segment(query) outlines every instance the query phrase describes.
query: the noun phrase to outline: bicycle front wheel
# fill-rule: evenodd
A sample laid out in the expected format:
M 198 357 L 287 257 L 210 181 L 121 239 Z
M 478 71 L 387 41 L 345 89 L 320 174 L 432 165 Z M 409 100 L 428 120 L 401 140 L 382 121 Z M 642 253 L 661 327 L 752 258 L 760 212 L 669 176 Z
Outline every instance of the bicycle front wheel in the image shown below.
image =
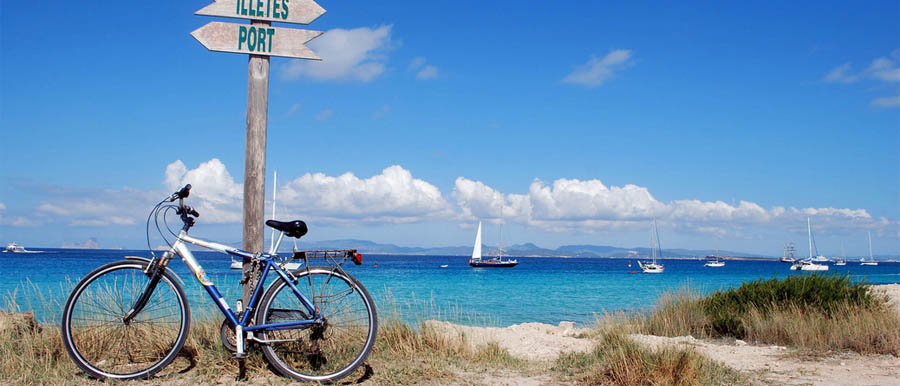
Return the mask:
M 90 273 L 80 281 L 72 292 L 64 308 L 61 330 L 64 345 L 70 357 L 80 368 L 93 377 L 103 379 L 130 379 L 150 377 L 174 360 L 187 338 L 190 322 L 190 313 L 186 296 L 179 284 L 168 272 L 162 272 L 159 280 L 145 306 L 134 318 L 126 322 L 124 318 L 140 296 L 146 291 L 151 280 L 144 272 L 147 262 L 127 260 L 107 264 Z
M 259 337 L 268 343 L 261 346 L 267 361 L 284 375 L 298 380 L 327 383 L 336 381 L 350 374 L 365 361 L 374 344 L 377 331 L 377 317 L 375 305 L 366 289 L 354 278 L 345 272 L 329 267 L 312 267 L 294 272 L 297 279 L 295 286 L 309 298 L 325 318 L 325 323 L 302 328 L 282 330 L 264 330 Z M 257 312 L 256 321 L 257 325 L 312 319 L 296 295 L 283 279 L 279 278 L 268 289 Z

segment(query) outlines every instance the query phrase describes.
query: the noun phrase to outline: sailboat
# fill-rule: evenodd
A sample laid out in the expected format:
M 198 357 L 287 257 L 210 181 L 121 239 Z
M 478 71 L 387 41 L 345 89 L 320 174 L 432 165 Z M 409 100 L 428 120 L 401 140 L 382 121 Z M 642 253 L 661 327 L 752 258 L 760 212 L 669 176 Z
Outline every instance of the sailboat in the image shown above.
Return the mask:
M 841 258 L 836 260 L 834 264 L 836 266 L 846 266 L 846 260 L 843 242 L 841 244 L 842 256 Z
M 795 245 L 792 241 L 784 245 L 784 249 L 783 256 L 779 260 L 780 262 L 789 263 L 793 263 L 796 261 L 795 254 L 796 250 Z
M 501 243 L 501 247 L 498 248 L 498 256 L 489 258 L 483 258 L 482 253 L 482 224 L 480 221 L 479 223 L 474 244 L 472 256 L 469 261 L 469 265 L 472 267 L 481 268 L 510 268 L 516 266 L 518 263 L 516 259 L 502 260 L 502 241 Z
M 650 256 L 652 260 L 651 262 L 643 262 L 638 259 L 638 264 L 643 273 L 663 273 L 664 269 L 664 265 L 656 263 L 657 258 L 660 253 L 658 231 L 658 230 L 655 218 L 651 226 L 650 237 Z
M 872 253 L 871 238 L 871 232 L 868 232 L 869 250 L 869 258 L 867 261 L 865 258 L 861 258 L 860 261 L 860 265 L 871 266 L 877 266 L 878 262 L 874 260 Z
M 716 240 L 715 245 L 716 251 L 715 256 L 707 256 L 707 258 L 714 258 L 714 261 L 709 261 L 704 264 L 705 267 L 724 267 L 726 262 L 719 260 L 718 252 L 717 239 Z
M 827 271 L 830 267 L 826 265 L 814 263 L 813 244 L 813 239 L 811 231 L 811 225 L 809 217 L 808 220 L 809 258 L 795 262 L 790 268 L 790 270 L 813 271 Z

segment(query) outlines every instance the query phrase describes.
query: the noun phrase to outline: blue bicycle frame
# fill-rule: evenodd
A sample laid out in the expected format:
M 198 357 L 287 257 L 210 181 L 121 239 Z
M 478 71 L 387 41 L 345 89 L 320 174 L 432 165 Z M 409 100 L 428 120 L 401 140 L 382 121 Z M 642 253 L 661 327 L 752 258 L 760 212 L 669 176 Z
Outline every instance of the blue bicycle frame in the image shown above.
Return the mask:
M 245 311 L 240 320 L 214 285 L 187 246 L 189 243 L 244 259 L 251 259 L 256 256 L 251 253 L 214 242 L 210 242 L 192 237 L 183 228 L 172 246 L 162 257 L 161 265 L 165 265 L 177 253 L 206 291 L 231 325 L 236 329 L 236 337 L 242 337 L 242 331 L 251 332 L 261 330 L 278 330 L 302 328 L 321 322 L 323 318 L 315 306 L 294 284 L 294 278 L 279 265 L 274 263 L 275 256 L 271 253 L 258 257 L 259 261 L 264 264 L 263 270 L 249 301 L 244 307 Z M 287 284 L 310 315 L 314 315 L 312 319 L 248 326 L 252 314 L 263 293 L 266 279 L 270 269 L 274 270 Z M 237 339 L 238 355 L 243 354 L 243 339 Z M 283 231 L 272 249 L 276 250 L 283 237 Z

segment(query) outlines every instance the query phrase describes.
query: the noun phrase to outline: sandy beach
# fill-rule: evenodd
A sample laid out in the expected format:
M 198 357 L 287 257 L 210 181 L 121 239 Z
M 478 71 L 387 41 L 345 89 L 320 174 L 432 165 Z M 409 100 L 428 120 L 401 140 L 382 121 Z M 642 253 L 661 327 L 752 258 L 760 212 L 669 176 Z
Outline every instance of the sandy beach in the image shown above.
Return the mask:
M 760 384 L 810 385 L 900 385 L 900 358 L 889 355 L 861 355 L 854 353 L 838 353 L 824 357 L 808 358 L 796 355 L 789 355 L 790 348 L 771 345 L 759 345 L 738 340 L 702 340 L 691 337 L 664 337 L 648 335 L 630 334 L 630 338 L 651 348 L 658 348 L 666 346 L 689 347 L 727 366 L 751 375 L 751 379 Z M 437 321 L 428 321 L 427 324 L 448 336 L 464 336 L 471 345 L 483 345 L 493 341 L 514 356 L 533 361 L 551 361 L 561 353 L 575 351 L 587 352 L 594 346 L 590 338 L 581 337 L 586 330 L 576 328 L 572 322 L 563 322 L 556 326 L 538 323 L 523 323 L 504 328 L 463 326 Z M 874 285 L 873 288 L 889 297 L 889 304 L 900 314 L 900 284 Z M 533 379 L 507 374 L 501 384 L 552 384 L 549 380 Z M 488 379 L 481 380 L 489 384 Z

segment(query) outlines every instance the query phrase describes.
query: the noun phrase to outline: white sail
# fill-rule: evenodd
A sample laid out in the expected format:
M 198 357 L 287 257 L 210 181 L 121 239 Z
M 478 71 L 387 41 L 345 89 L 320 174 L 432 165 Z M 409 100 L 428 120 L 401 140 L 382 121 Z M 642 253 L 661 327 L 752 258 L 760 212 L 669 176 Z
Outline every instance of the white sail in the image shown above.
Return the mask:
M 809 250 L 809 259 L 812 260 L 813 256 L 812 238 L 810 218 L 808 217 L 808 230 Z
M 868 239 L 869 245 L 868 243 L 869 251 L 869 258 L 867 261 L 865 258 L 861 258 L 860 261 L 860 265 L 876 266 L 879 264 L 874 259 L 872 252 L 871 236 L 871 232 L 868 232 Z
M 472 255 L 472 261 L 480 261 L 482 257 L 482 225 L 480 221 L 479 223 L 476 235 L 475 242 Z

